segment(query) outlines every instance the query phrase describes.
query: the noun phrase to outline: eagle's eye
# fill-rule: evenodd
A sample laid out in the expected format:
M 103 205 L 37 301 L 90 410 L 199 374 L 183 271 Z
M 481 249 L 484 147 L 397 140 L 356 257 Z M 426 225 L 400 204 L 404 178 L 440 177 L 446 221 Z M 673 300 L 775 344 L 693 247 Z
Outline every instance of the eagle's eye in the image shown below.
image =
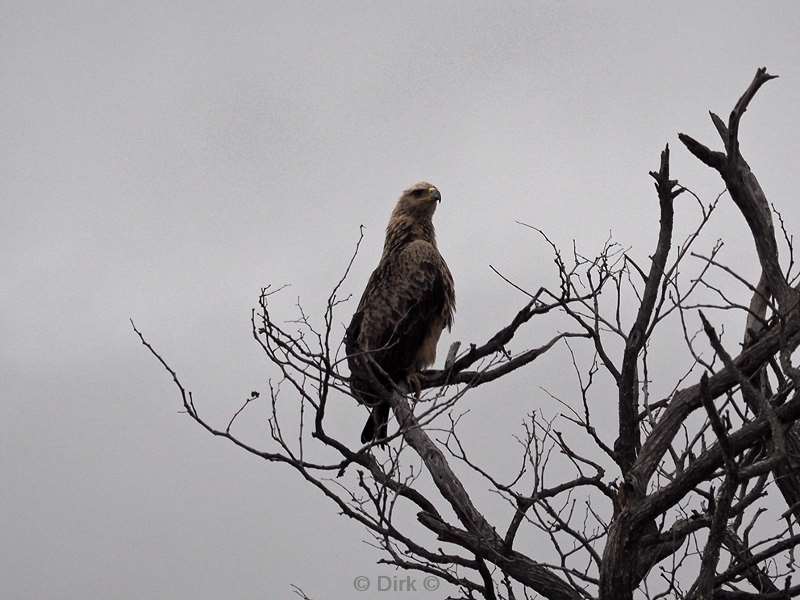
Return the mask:
M 423 196 L 426 192 L 426 190 L 422 189 L 416 189 L 411 192 L 412 196 L 416 197 L 418 198 Z

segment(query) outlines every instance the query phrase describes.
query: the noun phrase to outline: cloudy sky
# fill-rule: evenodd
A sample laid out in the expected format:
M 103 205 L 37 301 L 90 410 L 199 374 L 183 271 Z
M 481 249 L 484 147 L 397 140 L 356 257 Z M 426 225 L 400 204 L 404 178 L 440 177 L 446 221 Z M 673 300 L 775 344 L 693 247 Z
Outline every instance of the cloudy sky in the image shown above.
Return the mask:
M 300 584 L 314 599 L 352 598 L 354 576 L 388 574 L 358 529 L 285 467 L 264 464 L 205 434 L 184 416 L 169 379 L 135 339 L 128 321 L 131 317 L 178 371 L 208 419 L 221 423 L 251 390 L 263 390 L 272 372 L 250 337 L 249 315 L 261 285 L 291 283 L 277 306 L 290 319 L 296 299 L 318 315 L 364 224 L 366 236 L 347 289 L 358 295 L 379 255 L 385 221 L 400 191 L 421 178 L 436 183 L 444 198 L 436 217 L 441 249 L 455 275 L 459 309 L 451 339 L 480 342 L 509 320 L 525 299 L 490 272 L 489 263 L 531 289 L 553 281 L 548 249 L 515 219 L 538 225 L 563 245 L 576 237 L 587 250 L 597 249 L 610 232 L 645 261 L 653 243 L 656 202 L 648 175 L 665 143 L 673 145 L 673 175 L 710 201 L 722 183 L 681 148 L 675 135 L 681 130 L 717 145 L 706 110 L 726 114 L 761 64 L 782 77 L 761 91 L 742 124 L 742 148 L 770 199 L 782 209 L 789 226 L 800 230 L 795 174 L 800 147 L 800 4 L 718 2 L 496 3 L 52 2 L 0 2 L 0 204 L 0 386 L 0 585 L 6 598 L 290 598 L 290 584 Z M 495 463 L 531 402 L 550 412 L 558 410 L 533 389 L 563 366 L 564 355 L 503 382 L 503 395 L 477 390 L 470 405 L 481 426 L 470 426 Z M 752 275 L 755 255 L 740 216 L 724 203 L 708 234 L 727 238 L 726 261 Z M 358 436 L 363 415 L 348 405 L 331 418 Z M 678 221 L 687 230 L 697 212 L 688 201 L 676 208 Z M 542 342 L 533 328 L 518 343 L 526 348 Z

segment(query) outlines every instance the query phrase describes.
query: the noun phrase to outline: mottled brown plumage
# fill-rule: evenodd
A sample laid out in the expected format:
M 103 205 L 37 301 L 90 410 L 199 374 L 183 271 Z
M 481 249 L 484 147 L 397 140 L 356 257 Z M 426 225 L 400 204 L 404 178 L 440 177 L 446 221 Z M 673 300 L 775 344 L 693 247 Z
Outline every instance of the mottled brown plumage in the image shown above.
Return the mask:
M 443 329 L 452 325 L 455 308 L 454 286 L 450 271 L 437 249 L 432 217 L 441 198 L 439 191 L 429 183 L 421 182 L 406 190 L 396 204 L 388 224 L 382 257 L 368 282 L 346 334 L 345 342 L 351 376 L 350 383 L 351 391 L 359 402 L 374 407 L 361 435 L 362 444 L 386 437 L 389 408 L 388 398 L 395 383 L 413 383 L 415 375 L 435 361 L 437 343 Z

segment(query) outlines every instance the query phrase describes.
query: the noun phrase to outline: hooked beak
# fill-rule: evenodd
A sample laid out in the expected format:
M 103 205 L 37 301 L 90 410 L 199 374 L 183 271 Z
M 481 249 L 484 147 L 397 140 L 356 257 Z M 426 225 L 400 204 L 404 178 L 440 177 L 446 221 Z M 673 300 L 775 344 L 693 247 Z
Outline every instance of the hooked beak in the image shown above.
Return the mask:
M 433 198 L 439 203 L 441 203 L 441 195 L 439 191 L 439 190 L 432 186 L 429 190 Z

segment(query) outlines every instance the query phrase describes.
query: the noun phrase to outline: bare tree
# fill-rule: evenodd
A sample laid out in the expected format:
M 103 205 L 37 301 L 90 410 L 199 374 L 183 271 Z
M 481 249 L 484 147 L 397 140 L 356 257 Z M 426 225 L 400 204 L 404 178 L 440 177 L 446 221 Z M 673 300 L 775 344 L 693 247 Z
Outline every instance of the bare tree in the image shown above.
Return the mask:
M 143 344 L 172 376 L 188 416 L 208 431 L 269 462 L 286 463 L 372 536 L 382 563 L 437 576 L 466 598 L 630 599 L 634 597 L 741 600 L 800 596 L 800 584 L 792 581 L 800 504 L 800 370 L 792 364 L 792 354 L 800 341 L 800 316 L 791 238 L 780 219 L 781 240 L 789 254 L 781 264 L 772 209 L 739 147 L 740 120 L 760 87 L 774 77 L 761 68 L 734 107 L 727 121 L 710 114 L 725 149 L 717 152 L 683 133 L 678 138 L 694 156 L 721 175 L 730 198 L 749 226 L 761 269 L 760 279 L 753 282 L 720 260 L 721 241 L 704 253 L 695 251 L 713 211 L 729 210 L 724 192 L 709 204 L 671 178 L 668 146 L 662 153 L 659 168 L 653 173 L 661 223 L 649 264 L 641 266 L 624 247 L 609 240 L 593 258 L 582 255 L 575 246 L 566 254 L 539 231 L 552 250 L 559 285 L 528 293 L 529 299 L 511 321 L 483 344 L 453 345 L 443 370 L 425 372 L 420 402 L 397 390 L 391 401 L 398 427 L 384 448 L 354 446 L 355 434 L 339 440 L 325 427 L 332 397 L 350 394 L 342 346 L 342 326 L 352 307 L 341 290 L 356 254 L 330 295 L 319 327 L 299 306 L 297 319 L 283 322 L 272 315 L 276 289 L 264 288 L 252 316 L 252 336 L 280 374 L 263 398 L 255 391 L 223 427 L 211 424 L 197 412 L 192 396 L 169 365 L 134 326 Z M 552 410 L 532 410 L 524 416 L 516 475 L 504 482 L 473 456 L 459 433 L 459 406 L 466 394 L 531 364 L 554 347 L 566 351 L 578 383 L 570 398 L 552 394 Z M 676 333 L 682 338 L 684 374 L 667 384 L 649 369 L 649 352 L 657 337 Z M 252 402 L 271 402 L 267 450 L 232 433 L 233 426 Z M 518 332 L 535 319 L 538 324 L 555 319 L 572 324 L 537 347 L 511 353 L 509 347 Z M 698 206 L 698 219 L 689 236 L 676 242 L 673 230 L 675 198 L 680 194 Z M 478 509 L 464 483 L 478 479 L 505 503 L 492 520 Z M 612 402 L 595 391 L 605 377 L 616 400 L 616 430 L 595 426 L 594 415 Z M 743 324 L 741 345 L 725 342 L 719 323 L 724 310 L 739 313 Z M 519 540 L 521 532 L 541 546 L 549 544 L 549 560 L 533 559 L 530 545 Z M 735 297 L 717 278 L 738 284 L 742 297 Z

